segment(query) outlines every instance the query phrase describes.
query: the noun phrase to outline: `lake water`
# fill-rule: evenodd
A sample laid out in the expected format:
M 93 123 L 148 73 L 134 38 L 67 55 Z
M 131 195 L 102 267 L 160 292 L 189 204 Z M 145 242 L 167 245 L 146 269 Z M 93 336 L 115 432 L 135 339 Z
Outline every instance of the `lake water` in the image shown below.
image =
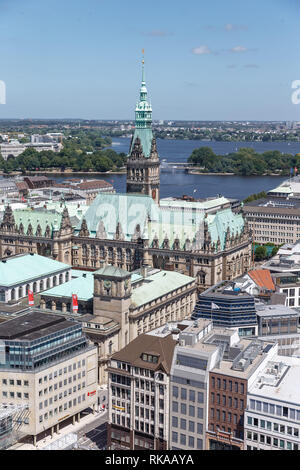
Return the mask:
M 276 187 L 288 177 L 270 176 L 250 176 L 246 177 L 225 175 L 198 175 L 188 174 L 179 169 L 161 170 L 161 180 L 160 193 L 161 197 L 179 196 L 186 195 L 193 195 L 197 198 L 221 195 L 242 200 L 251 194 L 269 190 Z M 241 147 L 251 147 L 261 153 L 267 150 L 278 150 L 284 153 L 290 153 L 294 154 L 300 152 L 300 143 L 295 143 L 271 142 L 219 142 L 188 140 L 167 140 L 157 139 L 157 146 L 161 161 L 165 159 L 170 162 L 186 162 L 193 149 L 203 146 L 208 146 L 212 148 L 216 154 L 224 155 L 234 151 Z M 95 178 L 107 180 L 113 184 L 117 192 L 126 192 L 126 175 L 109 175 L 89 176 Z M 111 148 L 118 152 L 128 153 L 130 142 L 130 138 L 114 138 Z M 67 178 L 59 176 L 53 178 L 58 181 L 62 181 Z
M 172 162 L 186 162 L 194 149 L 205 146 L 211 147 L 214 152 L 219 155 L 224 155 L 228 153 L 237 151 L 240 147 L 248 147 L 253 148 L 256 152 L 261 153 L 270 150 L 278 150 L 283 153 L 289 153 L 293 154 L 300 153 L 300 142 L 293 142 L 289 143 L 283 142 L 216 142 L 210 141 L 188 140 L 157 139 L 157 147 L 160 158 Z M 129 149 L 130 142 L 130 138 L 113 138 L 112 147 L 118 153 L 123 152 L 127 154 Z

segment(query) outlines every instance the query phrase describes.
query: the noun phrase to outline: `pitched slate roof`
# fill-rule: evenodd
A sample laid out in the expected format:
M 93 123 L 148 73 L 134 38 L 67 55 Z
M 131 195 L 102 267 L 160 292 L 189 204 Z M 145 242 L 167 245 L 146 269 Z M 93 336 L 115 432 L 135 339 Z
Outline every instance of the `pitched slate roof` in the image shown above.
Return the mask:
M 124 348 L 112 356 L 112 360 L 118 360 L 129 363 L 133 366 L 156 370 L 163 368 L 166 373 L 170 373 L 174 350 L 176 343 L 171 334 L 164 337 L 160 337 L 149 334 L 142 334 L 132 341 Z M 141 357 L 143 353 L 147 353 L 158 356 L 158 361 L 156 364 L 149 362 L 143 361 Z

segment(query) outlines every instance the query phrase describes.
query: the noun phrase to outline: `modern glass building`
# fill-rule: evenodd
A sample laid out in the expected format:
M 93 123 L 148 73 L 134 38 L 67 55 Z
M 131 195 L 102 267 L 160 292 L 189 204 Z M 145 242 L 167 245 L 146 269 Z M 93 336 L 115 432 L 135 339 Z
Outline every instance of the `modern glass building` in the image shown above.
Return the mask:
M 229 289 L 226 287 L 214 287 L 199 295 L 192 315 L 192 319 L 196 319 L 200 318 L 212 320 L 215 327 L 216 326 L 238 329 L 239 335 L 242 336 L 251 336 L 255 335 L 257 323 L 257 318 L 255 304 L 255 300 L 253 296 L 238 289 L 237 290 Z
M 68 321 L 63 317 L 55 317 L 54 315 L 42 314 L 38 312 L 32 312 L 22 317 L 5 322 L 0 325 L 0 368 L 28 370 L 36 370 L 44 366 L 48 366 L 54 362 L 60 360 L 80 351 L 87 347 L 87 338 L 83 335 L 81 324 L 72 321 Z
M 97 347 L 90 343 L 83 333 L 81 324 L 74 321 L 66 320 L 65 317 L 34 310 L 29 313 L 24 314 L 0 324 L 0 404 L 5 409 L 9 406 L 13 406 L 17 409 L 24 410 L 18 422 L 18 428 L 23 435 L 32 436 L 34 446 L 45 433 L 51 433 L 53 438 L 55 432 L 59 432 L 59 427 L 62 422 L 75 422 L 80 420 L 80 413 L 84 410 L 96 407 L 97 399 Z

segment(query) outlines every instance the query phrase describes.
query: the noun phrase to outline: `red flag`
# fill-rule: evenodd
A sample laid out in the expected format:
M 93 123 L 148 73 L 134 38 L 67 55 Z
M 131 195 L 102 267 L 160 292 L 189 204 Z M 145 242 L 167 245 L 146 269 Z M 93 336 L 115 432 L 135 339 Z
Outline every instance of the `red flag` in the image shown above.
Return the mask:
M 78 298 L 76 294 L 72 294 L 72 301 L 73 307 L 73 311 L 78 311 Z
M 29 290 L 28 291 L 28 299 L 29 305 L 34 305 L 34 300 L 33 291 Z

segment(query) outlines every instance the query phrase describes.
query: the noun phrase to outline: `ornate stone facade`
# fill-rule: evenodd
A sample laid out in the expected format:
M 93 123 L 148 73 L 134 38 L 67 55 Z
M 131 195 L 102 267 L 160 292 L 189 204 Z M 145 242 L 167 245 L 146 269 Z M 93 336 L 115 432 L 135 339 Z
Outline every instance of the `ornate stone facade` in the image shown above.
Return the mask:
M 2 222 L 0 226 L 0 258 L 16 255 L 23 253 L 36 253 L 40 255 L 52 257 L 54 259 L 68 264 L 72 264 L 71 251 L 73 230 L 66 207 L 62 214 L 54 213 L 45 211 L 23 210 L 17 210 L 13 212 L 9 204 L 5 209 Z

